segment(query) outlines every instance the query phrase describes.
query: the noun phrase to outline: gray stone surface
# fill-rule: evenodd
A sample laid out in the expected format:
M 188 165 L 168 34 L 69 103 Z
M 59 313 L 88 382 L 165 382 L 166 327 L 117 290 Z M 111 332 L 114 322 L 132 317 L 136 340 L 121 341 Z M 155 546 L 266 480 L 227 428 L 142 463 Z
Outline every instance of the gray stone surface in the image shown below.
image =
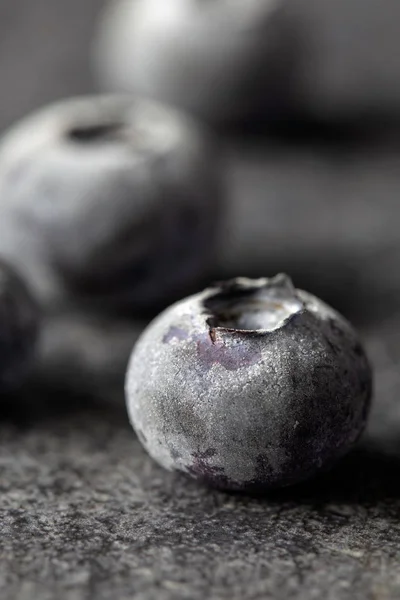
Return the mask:
M 10 407 L 0 426 L 0 484 L 1 506 L 0 529 L 0 596 L 6 600 L 155 599 L 267 599 L 394 600 L 400 594 L 400 473 L 399 348 L 398 320 L 371 329 L 365 333 L 372 359 L 377 368 L 377 393 L 371 426 L 359 448 L 331 473 L 318 481 L 261 499 L 212 492 L 180 476 L 164 472 L 146 455 L 130 430 L 123 406 L 66 404 L 56 397 L 42 398 L 40 405 L 18 414 L 18 405 Z

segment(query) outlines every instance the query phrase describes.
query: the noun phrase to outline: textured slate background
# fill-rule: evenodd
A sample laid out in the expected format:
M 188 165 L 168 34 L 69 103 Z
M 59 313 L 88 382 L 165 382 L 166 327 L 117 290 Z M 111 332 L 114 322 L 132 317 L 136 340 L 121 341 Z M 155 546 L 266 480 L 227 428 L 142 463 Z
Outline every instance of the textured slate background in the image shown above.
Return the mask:
M 68 341 L 48 340 L 39 373 L 29 381 L 20 397 L 2 403 L 0 430 L 0 597 L 5 600 L 172 599 L 266 599 L 390 600 L 400 597 L 400 322 L 397 315 L 396 264 L 388 276 L 391 300 L 383 293 L 379 304 L 370 298 L 366 320 L 361 290 L 343 284 L 340 293 L 342 308 L 360 324 L 376 371 L 376 400 L 367 434 L 358 448 L 332 472 L 316 482 L 259 499 L 211 492 L 179 476 L 163 472 L 145 455 L 129 428 L 123 404 L 122 378 L 128 342 L 137 335 L 137 323 L 122 336 L 105 334 L 102 327 L 83 328 Z M 87 57 L 94 16 L 101 5 L 97 0 L 0 0 L 0 129 L 42 102 L 93 89 Z M 61 375 L 69 381 L 58 380 L 63 357 L 76 356 L 79 350 L 83 366 L 79 374 L 71 358 Z M 114 392 L 98 394 L 97 371 L 110 378 Z M 244 162 L 250 190 L 265 184 L 254 178 L 246 156 Z M 299 231 L 308 230 L 312 214 L 300 211 Z M 336 174 L 342 179 L 353 167 L 351 161 Z M 302 163 L 303 149 L 289 145 L 290 156 L 297 152 Z M 370 192 L 375 177 L 365 178 L 365 190 Z M 108 346 L 113 360 L 104 374 Z M 86 372 L 94 386 L 81 387 Z M 244 169 L 228 173 L 235 182 Z M 45 370 L 50 347 L 52 372 Z M 400 218 L 400 208 L 392 207 L 394 220 Z M 323 187 L 310 188 L 320 195 L 325 193 Z M 393 196 L 397 193 L 395 178 L 391 183 Z M 367 160 L 366 173 L 376 167 Z M 99 378 L 101 390 L 107 389 L 104 379 Z M 76 385 L 82 392 L 71 393 Z M 396 158 L 396 144 L 391 151 Z

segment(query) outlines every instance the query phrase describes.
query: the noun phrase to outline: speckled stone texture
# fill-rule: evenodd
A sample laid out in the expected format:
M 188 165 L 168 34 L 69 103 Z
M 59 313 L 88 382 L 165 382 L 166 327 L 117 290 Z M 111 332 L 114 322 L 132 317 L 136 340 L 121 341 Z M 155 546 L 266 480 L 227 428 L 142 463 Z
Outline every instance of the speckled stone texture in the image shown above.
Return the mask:
M 375 327 L 363 333 L 376 369 L 376 401 L 369 429 L 359 448 L 347 457 L 335 470 L 318 481 L 262 499 L 213 492 L 181 476 L 165 472 L 149 458 L 131 432 L 123 407 L 70 406 L 42 397 L 42 405 L 24 413 L 25 418 L 18 417 L 16 405 L 4 416 L 0 430 L 0 491 L 1 495 L 0 540 L 0 590 L 3 600 L 107 600 L 111 597 L 120 600 L 233 599 L 310 600 L 325 597 L 331 600 L 395 600 L 400 592 L 400 490 L 398 473 L 400 468 L 400 414 L 398 406 L 400 387 L 399 319 L 385 323 L 382 332 Z

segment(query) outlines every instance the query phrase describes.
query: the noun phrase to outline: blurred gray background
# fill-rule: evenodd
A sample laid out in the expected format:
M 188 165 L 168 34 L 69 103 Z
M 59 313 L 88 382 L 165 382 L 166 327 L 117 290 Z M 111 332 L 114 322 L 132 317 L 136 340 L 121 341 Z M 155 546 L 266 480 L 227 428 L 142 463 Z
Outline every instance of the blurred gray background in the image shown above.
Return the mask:
M 90 71 L 89 50 L 94 28 L 95 19 L 104 4 L 104 0 L 0 0 L 0 67 L 1 81 L 0 130 L 4 128 L 28 112 L 48 102 L 69 96 L 93 91 L 94 87 Z

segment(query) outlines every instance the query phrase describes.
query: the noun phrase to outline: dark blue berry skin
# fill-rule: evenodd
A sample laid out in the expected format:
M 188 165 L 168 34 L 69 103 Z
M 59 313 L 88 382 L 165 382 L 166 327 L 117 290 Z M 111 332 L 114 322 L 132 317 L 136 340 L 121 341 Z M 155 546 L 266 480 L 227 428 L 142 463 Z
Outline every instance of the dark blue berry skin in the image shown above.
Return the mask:
M 34 352 L 38 329 L 38 309 L 27 288 L 20 278 L 5 264 L 0 261 L 0 393 L 8 392 L 21 384 L 31 364 Z
M 221 193 L 218 163 L 214 156 L 214 142 L 202 127 L 173 110 L 148 101 L 118 96 L 101 96 L 70 99 L 48 107 L 26 119 L 5 135 L 0 146 L 0 252 L 19 268 L 44 306 L 58 306 L 67 298 L 67 304 L 87 304 L 108 308 L 149 309 L 153 306 L 162 306 L 196 287 L 213 263 Z
M 177 303 L 160 315 L 147 329 L 134 349 L 128 370 L 126 388 L 128 410 L 132 424 L 145 448 L 154 459 L 169 470 L 177 470 L 222 489 L 251 491 L 291 485 L 311 477 L 330 466 L 354 445 L 364 428 L 370 404 L 372 379 L 370 366 L 356 333 L 347 321 L 335 311 L 310 294 L 296 289 L 285 275 L 270 279 L 253 280 L 237 279 Z

